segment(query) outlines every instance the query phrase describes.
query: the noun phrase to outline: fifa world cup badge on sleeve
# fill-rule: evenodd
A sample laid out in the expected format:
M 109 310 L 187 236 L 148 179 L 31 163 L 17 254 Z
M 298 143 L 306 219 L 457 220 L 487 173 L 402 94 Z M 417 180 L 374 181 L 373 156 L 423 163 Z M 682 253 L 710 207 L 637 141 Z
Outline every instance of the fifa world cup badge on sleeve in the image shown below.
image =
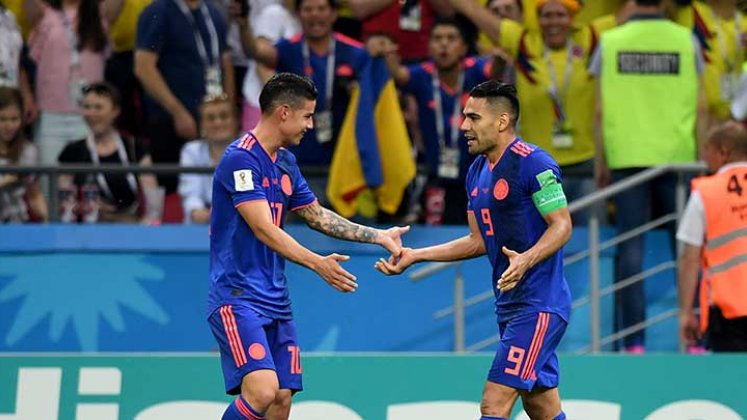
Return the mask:
M 233 172 L 234 182 L 234 187 L 237 192 L 248 191 L 254 190 L 254 186 L 252 176 L 252 171 L 248 169 L 243 170 L 238 170 Z

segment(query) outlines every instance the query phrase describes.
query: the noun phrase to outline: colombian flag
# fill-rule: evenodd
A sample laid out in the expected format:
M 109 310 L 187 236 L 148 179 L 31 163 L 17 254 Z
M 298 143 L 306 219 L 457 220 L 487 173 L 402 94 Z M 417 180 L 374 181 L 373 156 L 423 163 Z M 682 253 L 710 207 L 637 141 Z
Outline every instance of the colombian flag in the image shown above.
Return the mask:
M 383 58 L 372 58 L 362 71 L 345 116 L 331 164 L 327 189 L 328 199 L 337 211 L 346 218 L 354 215 L 358 209 L 358 195 L 367 190 L 372 190 L 376 198 L 378 208 L 387 213 L 394 214 L 400 205 L 405 190 L 416 174 L 416 166 L 410 141 L 405 124 L 394 83 L 390 77 Z

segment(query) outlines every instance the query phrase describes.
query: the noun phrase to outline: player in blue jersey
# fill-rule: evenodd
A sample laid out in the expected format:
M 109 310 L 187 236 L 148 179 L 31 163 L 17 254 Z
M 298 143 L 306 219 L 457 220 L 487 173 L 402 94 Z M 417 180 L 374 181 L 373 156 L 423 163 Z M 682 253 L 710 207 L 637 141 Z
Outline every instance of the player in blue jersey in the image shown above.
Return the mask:
M 214 178 L 210 230 L 210 283 L 208 303 L 208 318 L 213 333 L 219 344 L 226 392 L 239 397 L 226 409 L 223 419 L 288 419 L 292 393 L 302 390 L 300 352 L 291 311 L 287 282 L 284 272 L 285 258 L 316 271 L 329 285 L 342 292 L 354 292 L 357 279 L 339 264 L 349 257 L 336 254 L 321 256 L 305 248 L 281 229 L 287 211 L 293 211 L 312 228 L 328 235 L 347 240 L 379 244 L 394 255 L 401 253 L 401 236 L 409 228 L 397 227 L 381 230 L 355 224 L 320 206 L 299 170 L 294 155 L 285 148 L 298 144 L 306 131 L 312 129 L 317 90 L 309 79 L 291 73 L 279 73 L 269 80 L 260 94 L 261 119 L 255 128 L 230 145 L 216 168 Z
M 568 241 L 571 231 L 571 221 L 557 163 L 544 151 L 517 138 L 514 130 L 520 113 L 515 87 L 495 81 L 487 81 L 473 88 L 463 111 L 464 119 L 461 129 L 465 134 L 470 153 L 479 155 L 471 166 L 466 179 L 470 233 L 465 237 L 432 247 L 417 249 L 404 248 L 401 258 L 378 261 L 375 267 L 386 274 L 398 274 L 414 263 L 422 261 L 451 261 L 476 257 L 487 253 L 493 268 L 492 277 L 496 300 L 496 311 L 501 340 L 483 392 L 481 407 L 482 419 L 508 419 L 517 398 L 521 397 L 525 411 L 533 419 L 565 419 L 557 388 L 559 381 L 558 359 L 555 350 L 566 328 L 571 308 L 570 294 L 563 272 L 561 247 Z

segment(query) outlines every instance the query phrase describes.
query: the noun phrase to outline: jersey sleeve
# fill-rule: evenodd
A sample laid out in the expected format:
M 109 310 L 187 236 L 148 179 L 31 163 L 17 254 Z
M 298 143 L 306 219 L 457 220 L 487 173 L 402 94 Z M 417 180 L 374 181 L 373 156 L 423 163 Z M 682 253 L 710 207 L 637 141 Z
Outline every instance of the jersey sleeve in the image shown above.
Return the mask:
M 293 185 L 293 192 L 289 199 L 289 206 L 291 211 L 294 211 L 312 204 L 317 199 L 314 193 L 310 188 L 307 182 L 303 176 L 298 166 L 294 165 L 293 169 L 294 173 L 292 177 Z
M 261 185 L 262 176 L 259 163 L 256 158 L 251 154 L 242 150 L 235 150 L 227 155 L 216 170 L 216 177 L 220 184 L 231 195 L 234 206 L 238 206 L 242 203 L 250 201 L 263 200 L 267 199 L 264 189 Z
M 401 91 L 412 94 L 417 96 L 423 88 L 425 81 L 427 78 L 427 74 L 424 68 L 420 65 L 411 65 L 406 67 L 407 71 L 409 75 L 408 81 L 405 85 L 401 86 Z
M 277 61 L 274 69 L 278 72 L 289 71 L 290 68 L 286 62 L 288 60 L 293 60 L 291 51 L 292 45 L 288 39 L 282 38 L 275 45 L 277 52 Z
M 532 198 L 535 207 L 542 216 L 544 216 L 557 210 L 567 207 L 567 200 L 563 190 L 560 170 L 556 162 L 547 154 L 541 151 L 532 153 L 525 159 L 522 168 L 522 178 L 527 189 Z

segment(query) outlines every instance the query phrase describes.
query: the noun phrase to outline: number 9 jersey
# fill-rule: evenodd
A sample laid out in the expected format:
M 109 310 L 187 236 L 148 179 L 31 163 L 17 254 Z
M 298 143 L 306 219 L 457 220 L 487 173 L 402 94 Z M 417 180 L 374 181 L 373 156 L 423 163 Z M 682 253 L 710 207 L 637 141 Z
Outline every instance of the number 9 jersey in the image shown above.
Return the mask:
M 571 307 L 571 296 L 563 271 L 563 249 L 528 270 L 515 288 L 502 293 L 497 287 L 497 281 L 510 264 L 501 247 L 522 253 L 535 245 L 548 227 L 543 216 L 567 206 L 558 165 L 546 152 L 517 138 L 507 148 L 496 164 L 492 165 L 484 155 L 478 156 L 469 169 L 466 180 L 468 199 L 468 212 L 472 212 L 476 219 L 493 269 L 492 284 L 496 299 L 496 314 L 500 323 L 530 313 L 547 312 L 556 314 L 568 323 Z

